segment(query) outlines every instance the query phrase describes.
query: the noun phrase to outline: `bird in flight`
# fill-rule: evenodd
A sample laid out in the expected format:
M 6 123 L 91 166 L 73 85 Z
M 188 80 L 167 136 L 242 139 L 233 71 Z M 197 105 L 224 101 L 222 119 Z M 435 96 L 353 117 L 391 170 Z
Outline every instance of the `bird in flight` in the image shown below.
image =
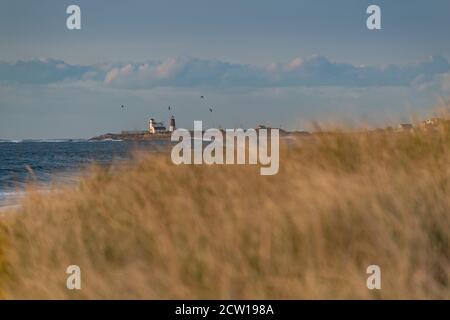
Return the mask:
M 204 98 L 203 94 L 202 96 L 200 96 L 201 99 L 205 99 Z
M 124 108 L 126 107 L 123 105 L 121 105 L 122 110 Z
M 210 107 L 209 110 L 211 113 L 213 111 L 212 107 Z
M 171 106 L 168 106 L 168 110 L 171 110 Z

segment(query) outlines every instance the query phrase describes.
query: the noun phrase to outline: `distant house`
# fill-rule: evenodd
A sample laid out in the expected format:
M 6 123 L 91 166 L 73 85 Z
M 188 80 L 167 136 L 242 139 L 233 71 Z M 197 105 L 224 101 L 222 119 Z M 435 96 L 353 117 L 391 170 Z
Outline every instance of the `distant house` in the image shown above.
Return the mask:
M 279 133 L 282 134 L 286 133 L 286 131 L 284 129 L 275 127 L 276 128 L 264 125 L 261 125 L 261 124 L 256 127 L 256 131 L 258 131 L 264 129 L 270 131 L 271 129 L 275 129 L 279 130 Z
M 397 127 L 397 131 L 402 132 L 409 132 L 413 130 L 414 128 L 412 124 L 399 124 L 398 129 Z
M 420 123 L 421 128 L 426 129 L 434 129 L 439 127 L 445 124 L 446 123 L 448 123 L 448 121 L 440 118 L 430 118 Z
M 443 121 L 443 119 L 439 118 L 431 118 L 426 120 L 425 119 L 425 124 L 431 126 L 436 126 L 442 123 Z
M 167 132 L 166 128 L 162 122 L 156 122 L 155 119 L 151 118 L 149 121 L 149 133 L 154 134 L 159 133 L 163 133 Z

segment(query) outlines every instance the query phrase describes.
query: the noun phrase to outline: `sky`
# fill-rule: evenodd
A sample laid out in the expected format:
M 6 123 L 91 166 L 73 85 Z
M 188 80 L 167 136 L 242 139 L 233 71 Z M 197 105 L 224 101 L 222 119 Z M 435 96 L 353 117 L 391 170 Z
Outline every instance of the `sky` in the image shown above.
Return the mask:
M 53 138 L 88 138 L 102 133 L 146 129 L 148 118 L 152 117 L 167 123 L 170 105 L 180 127 L 191 128 L 194 120 L 204 120 L 207 127 L 250 127 L 263 124 L 298 130 L 308 129 L 312 121 L 362 123 L 375 127 L 408 121 L 414 116 L 427 117 L 450 95 L 450 42 L 448 36 L 450 29 L 450 0 L 402 0 L 380 1 L 350 0 L 176 0 L 82 1 L 42 0 L 38 1 L 0 0 L 0 139 Z M 81 30 L 67 30 L 66 25 L 66 8 L 73 3 L 81 7 Z M 381 30 L 368 30 L 366 26 L 366 9 L 371 3 L 381 7 Z

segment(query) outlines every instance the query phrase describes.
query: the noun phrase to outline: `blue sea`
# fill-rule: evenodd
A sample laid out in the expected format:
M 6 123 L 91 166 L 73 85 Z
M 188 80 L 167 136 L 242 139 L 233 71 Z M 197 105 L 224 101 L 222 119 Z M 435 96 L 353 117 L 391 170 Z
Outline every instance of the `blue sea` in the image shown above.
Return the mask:
M 43 190 L 49 189 L 52 182 L 63 182 L 71 183 L 76 181 L 83 169 L 93 164 L 105 166 L 131 159 L 134 151 L 162 152 L 170 142 L 166 140 L 136 141 L 99 141 L 93 142 L 85 140 L 24 140 L 16 141 L 0 140 L 0 208 L 10 206 L 17 206 L 24 192 L 24 188 L 27 183 L 32 182 L 37 185 Z

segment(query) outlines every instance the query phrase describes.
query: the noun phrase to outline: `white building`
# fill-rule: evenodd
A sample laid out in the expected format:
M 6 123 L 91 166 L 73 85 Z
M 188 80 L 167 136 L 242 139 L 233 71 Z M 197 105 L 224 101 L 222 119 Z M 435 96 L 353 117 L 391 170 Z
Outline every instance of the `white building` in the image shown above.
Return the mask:
M 412 124 L 406 123 L 404 124 L 399 124 L 397 130 L 399 132 L 409 132 L 413 131 L 414 128 Z
M 152 134 L 159 133 L 163 133 L 167 132 L 166 128 L 162 122 L 156 122 L 152 117 L 149 121 L 149 132 Z

